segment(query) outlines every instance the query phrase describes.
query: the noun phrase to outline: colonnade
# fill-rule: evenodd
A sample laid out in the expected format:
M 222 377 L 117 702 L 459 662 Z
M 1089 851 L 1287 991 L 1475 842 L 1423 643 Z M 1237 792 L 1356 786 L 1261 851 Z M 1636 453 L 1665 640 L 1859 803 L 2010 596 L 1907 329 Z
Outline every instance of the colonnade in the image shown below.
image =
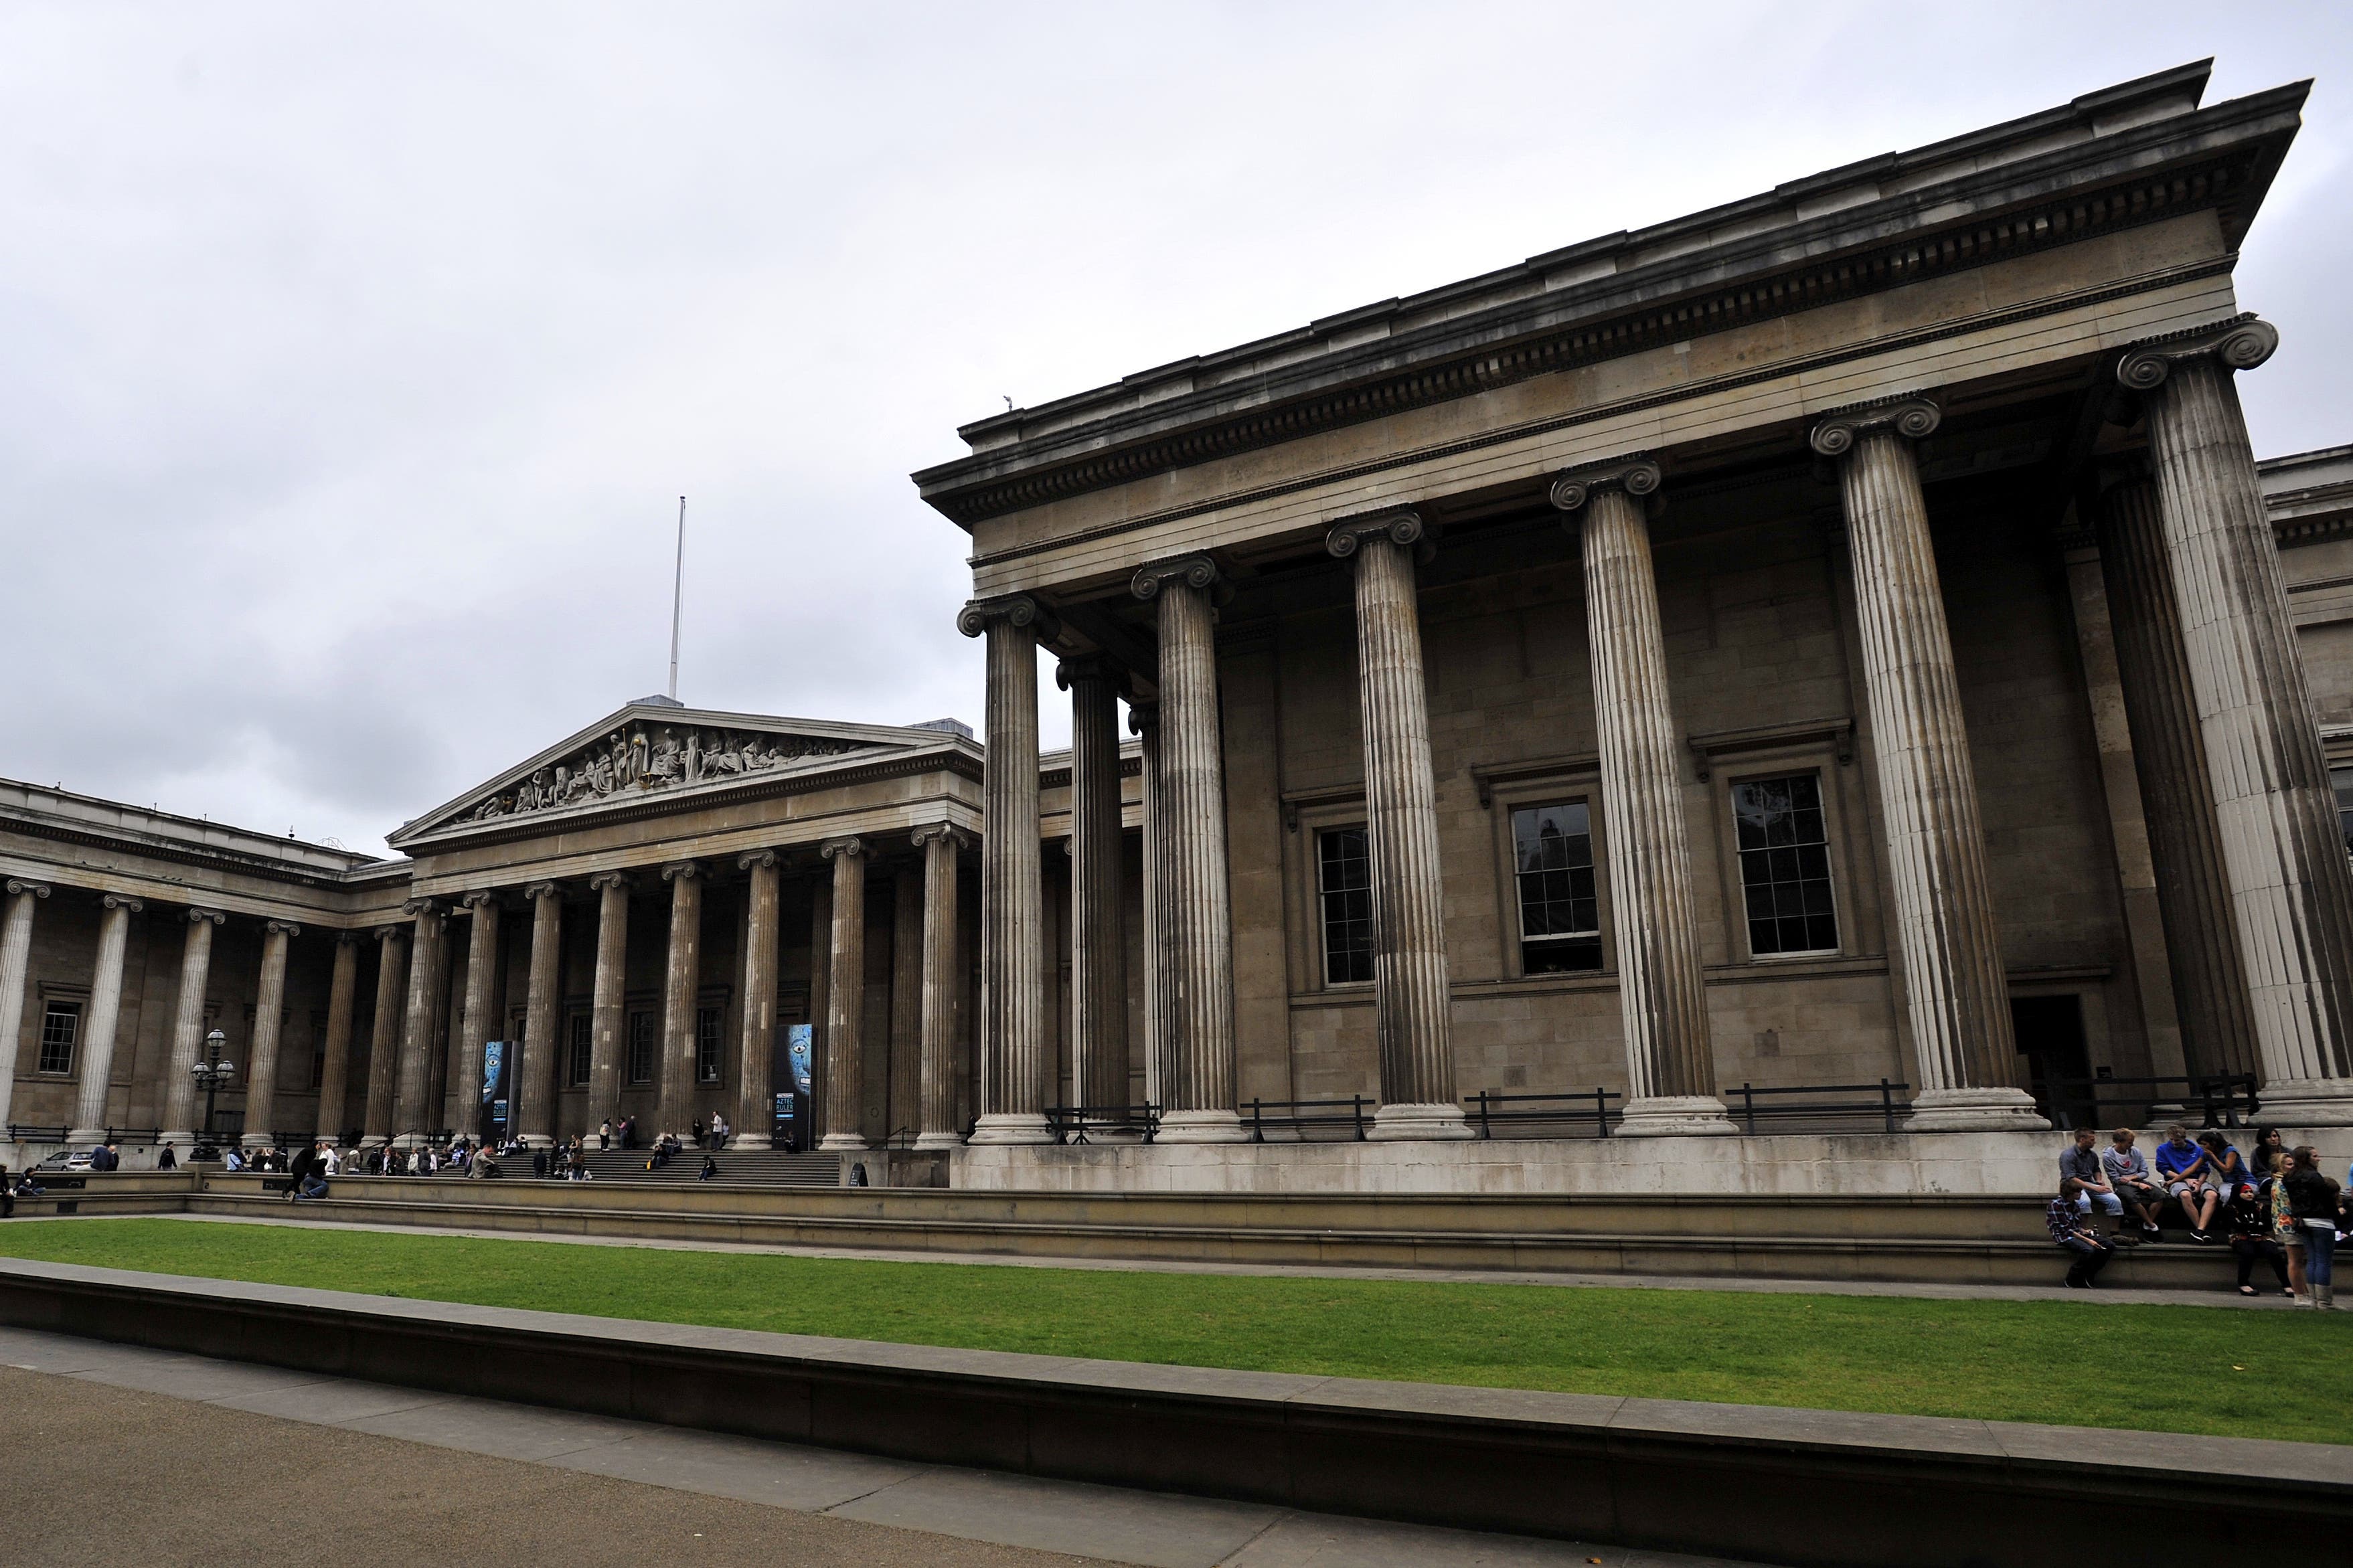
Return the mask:
M 413 1147 L 440 1130 L 449 1071 L 457 1074 L 460 1133 L 473 1133 L 465 1113 L 484 1075 L 483 1044 L 501 1031 L 501 925 L 512 895 L 485 888 L 450 900 L 425 896 L 406 901 L 402 923 L 336 931 L 322 1050 L 316 1136 L 343 1136 L 358 1005 L 361 943 L 378 948 L 362 1141 Z M 956 1144 L 957 856 L 975 837 L 945 822 L 916 828 L 905 842 L 923 858 L 920 1137 L 929 1148 Z M 831 898 L 819 900 L 814 949 L 830 955 L 826 1053 L 829 1149 L 863 1149 L 864 873 L 877 844 L 871 837 L 827 840 Z M 733 857 L 748 889 L 740 1027 L 733 1051 L 733 1148 L 766 1150 L 772 1142 L 782 854 L 772 847 Z M 562 951 L 565 885 L 543 879 L 514 890 L 533 912 L 524 1036 L 514 1073 L 511 1127 L 530 1145 L 553 1145 L 563 1043 Z M 655 1089 L 659 1113 L 683 1124 L 698 1092 L 698 989 L 705 864 L 690 859 L 657 868 L 671 903 Z M 89 1001 L 76 1048 L 76 1100 L 69 1142 L 94 1146 L 107 1135 L 132 917 L 146 907 L 140 898 L 104 892 Z M 195 1067 L 204 1050 L 215 934 L 228 917 L 224 910 L 192 904 L 170 915 L 183 941 L 160 1099 L 160 1141 L 185 1148 L 198 1141 Z M 616 869 L 588 879 L 597 914 L 589 1084 L 592 1119 L 616 1110 L 626 1063 L 625 963 L 632 873 Z M 296 922 L 263 917 L 258 993 L 243 1082 L 250 1147 L 273 1142 L 288 967 Z M 0 1127 L 7 1126 L 28 984 L 35 907 L 53 891 L 48 883 L 11 877 L 0 897 Z M 451 919 L 470 920 L 455 1060 L 449 1047 Z
M 2116 372 L 2146 413 L 2150 477 L 2110 493 L 2121 663 L 2146 786 L 2186 1028 L 2211 1040 L 2210 1061 L 2260 1058 L 2266 1111 L 2306 1125 L 2353 1120 L 2353 887 L 2232 372 L 2269 356 L 2271 329 L 2249 319 L 2135 346 Z M 1838 472 L 1903 1004 L 1916 1062 L 1913 1130 L 2042 1128 L 2020 1076 L 1978 800 L 1916 450 L 1943 418 L 1933 399 L 1908 395 L 1831 412 L 1810 424 L 1808 441 Z M 1550 497 L 1580 540 L 1620 1005 L 1628 1071 L 1625 1134 L 1720 1134 L 1735 1131 L 1716 1091 L 1683 793 L 1683 745 L 1667 679 L 1648 520 L 1662 491 L 1661 467 L 1639 452 L 1559 475 Z M 1137 568 L 1130 591 L 1155 607 L 1157 700 L 1131 707 L 1144 754 L 1146 1081 L 1166 1142 L 1238 1140 L 1231 921 L 1215 638 L 1216 605 L 1228 591 L 1216 558 L 1199 552 Z M 1353 571 L 1372 906 L 1380 1105 L 1373 1138 L 1465 1136 L 1453 1076 L 1443 897 L 1415 573 L 1432 547 L 1419 512 L 1394 506 L 1330 525 L 1324 544 Z M 987 641 L 990 847 L 983 864 L 988 1007 L 979 1038 L 987 1141 L 1041 1142 L 1047 1082 L 1037 836 L 1036 654 L 1057 637 L 1053 613 L 1031 594 L 973 601 L 958 624 Z M 1103 784 L 1116 672 L 1094 658 L 1061 666 L 1073 705 L 1073 910 L 1115 898 L 1118 793 Z M 1075 1051 L 1082 1100 L 1116 1092 L 1124 1027 L 1103 1015 L 1101 986 L 1124 984 L 1099 946 L 1113 921 L 1072 919 Z

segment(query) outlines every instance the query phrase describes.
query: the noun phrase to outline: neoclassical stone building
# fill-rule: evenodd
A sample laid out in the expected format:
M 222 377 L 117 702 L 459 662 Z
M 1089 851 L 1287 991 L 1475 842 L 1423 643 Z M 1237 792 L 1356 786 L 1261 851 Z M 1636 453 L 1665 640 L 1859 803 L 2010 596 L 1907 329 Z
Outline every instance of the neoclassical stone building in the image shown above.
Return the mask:
M 2206 107 L 2202 62 L 1638 232 L 1614 234 L 962 428 L 969 454 L 914 475 L 923 499 L 969 533 L 975 592 L 960 625 L 985 642 L 989 686 L 977 1143 L 1041 1141 L 1058 1082 L 1038 820 L 1036 649 L 1063 658 L 1075 724 L 1070 1010 L 1081 1096 L 1112 1094 L 1130 1060 L 1121 950 L 1086 936 L 1122 896 L 1114 689 L 1126 695 L 1145 762 L 1145 1081 L 1167 1143 L 1243 1139 L 1238 1105 L 1373 1094 L 1380 1140 L 1459 1139 L 1472 1091 L 1620 1090 L 1627 1133 L 1725 1133 L 1725 1086 L 1903 1082 L 1917 1130 L 2039 1129 L 2038 1079 L 2257 1074 L 2268 1118 L 2306 1127 L 2353 1121 L 2353 876 L 2331 795 L 2329 751 L 2353 755 L 2353 577 L 2345 452 L 2256 464 L 2234 390 L 2277 339 L 2234 295 L 2232 268 L 2298 125 L 2303 83 Z
M 1725 1133 L 1726 1088 L 1898 1083 L 1921 1130 L 2039 1129 L 2058 1079 L 2253 1074 L 2283 1123 L 2353 1125 L 2353 880 L 2338 810 L 2353 806 L 2353 447 L 2255 462 L 2232 388 L 2275 341 L 2233 294 L 2232 267 L 2298 123 L 2302 85 L 2202 108 L 2203 64 L 1637 233 L 1620 233 L 965 428 L 969 456 L 916 475 L 924 499 L 969 531 L 975 594 L 959 624 L 985 645 L 987 752 L 958 727 L 825 723 L 634 703 L 398 829 L 386 861 L 24 784 L 0 784 L 0 1119 L 19 1146 L 193 1133 L 205 1115 L 190 1070 L 215 1028 L 239 1074 L 219 1117 L 254 1141 L 322 1131 L 394 1141 L 499 1126 L 543 1141 L 633 1113 L 648 1130 L 725 1114 L 742 1144 L 956 1145 L 956 1180 L 1018 1185 L 1055 1110 L 1157 1107 L 1161 1156 L 1239 1137 L 1250 1104 L 1371 1097 L 1378 1150 L 1439 1160 L 1476 1092 L 1619 1094 L 1628 1133 Z M 1039 755 L 1039 648 L 1072 705 L 1070 754 Z

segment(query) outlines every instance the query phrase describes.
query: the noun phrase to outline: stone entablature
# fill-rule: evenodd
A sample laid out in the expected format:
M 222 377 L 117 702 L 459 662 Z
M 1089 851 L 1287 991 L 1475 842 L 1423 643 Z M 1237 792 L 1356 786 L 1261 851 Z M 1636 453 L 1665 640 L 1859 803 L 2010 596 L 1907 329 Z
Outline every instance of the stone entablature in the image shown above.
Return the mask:
M 2065 106 L 1957 138 L 1784 184 L 1769 193 L 1646 229 L 1604 236 L 1440 289 L 1343 312 L 1282 335 L 1142 373 L 1113 385 L 961 426 L 972 454 L 913 476 L 925 500 L 963 526 L 1431 404 L 1457 401 L 1526 380 L 1912 285 L 2197 210 L 2215 212 L 2224 249 L 2235 249 L 2294 132 L 2305 83 L 2199 110 L 2210 67 L 2205 61 L 2084 96 Z M 1008 548 L 983 539 L 984 558 Z

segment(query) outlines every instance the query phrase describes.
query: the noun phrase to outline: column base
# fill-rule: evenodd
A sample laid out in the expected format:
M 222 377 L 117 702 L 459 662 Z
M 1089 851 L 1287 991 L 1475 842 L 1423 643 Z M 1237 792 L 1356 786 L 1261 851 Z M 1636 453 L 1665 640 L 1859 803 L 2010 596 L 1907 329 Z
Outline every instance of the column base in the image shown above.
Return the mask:
M 1476 1135 L 1459 1105 L 1448 1103 L 1397 1103 L 1380 1105 L 1367 1136 L 1372 1141 L 1467 1140 Z
M 736 1133 L 731 1136 L 726 1147 L 729 1152 L 768 1152 L 774 1148 L 774 1140 L 769 1134 Z
M 1043 1112 L 1001 1112 L 982 1115 L 978 1120 L 969 1141 L 972 1145 L 1010 1144 L 1049 1144 L 1054 1140 Z
M 77 1150 L 89 1150 L 103 1146 L 106 1142 L 106 1128 L 71 1128 L 67 1131 L 66 1142 L 69 1148 Z
M 821 1152 L 860 1152 L 868 1150 L 869 1144 L 861 1134 L 846 1132 L 830 1132 L 821 1140 L 818 1149 Z
M 523 1133 L 517 1136 L 517 1141 L 528 1149 L 547 1149 L 554 1147 L 556 1142 L 552 1135 L 544 1133 Z M 383 1140 L 374 1140 L 363 1139 L 362 1147 L 369 1146 L 372 1142 L 379 1142 Z
M 952 1131 L 926 1131 L 919 1134 L 913 1147 L 919 1151 L 940 1151 L 952 1150 L 963 1147 L 965 1143 L 963 1137 Z
M 242 1148 L 249 1150 L 265 1150 L 274 1145 L 274 1140 L 269 1133 L 247 1132 L 240 1135 L 238 1142 Z
M 1163 1112 L 1159 1121 L 1156 1142 L 1174 1144 L 1230 1143 L 1250 1142 L 1250 1133 L 1241 1127 L 1237 1112 L 1228 1109 Z
M 160 1132 L 156 1141 L 156 1148 L 170 1145 L 180 1150 L 191 1149 L 196 1142 L 196 1136 L 192 1130 L 171 1130 Z
M 423 1133 L 409 1132 L 398 1135 L 390 1140 L 391 1146 L 404 1150 L 412 1150 L 426 1146 L 429 1141 Z
M 2264 1123 L 2294 1128 L 2353 1126 L 2353 1080 L 2334 1079 L 2296 1079 L 2263 1081 L 2259 1092 Z
M 1728 1117 L 1725 1105 L 1714 1096 L 1659 1096 L 1630 1099 L 1623 1106 L 1622 1120 L 1611 1135 L 1639 1137 L 1665 1136 L 1719 1136 L 1737 1134 L 1739 1129 Z
M 1904 1124 L 1906 1131 L 2048 1131 L 2051 1123 L 2037 1111 L 2030 1094 L 2011 1087 L 1923 1090 L 1912 1102 L 1912 1114 Z

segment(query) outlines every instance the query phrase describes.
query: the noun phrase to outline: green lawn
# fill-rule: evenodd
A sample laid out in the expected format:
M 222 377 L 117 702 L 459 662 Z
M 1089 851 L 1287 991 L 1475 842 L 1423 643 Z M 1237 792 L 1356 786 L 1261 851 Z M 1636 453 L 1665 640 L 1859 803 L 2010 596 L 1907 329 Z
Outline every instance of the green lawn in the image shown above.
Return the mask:
M 787 1332 L 1121 1360 L 1609 1394 L 1914 1414 L 2353 1443 L 2353 1317 L 2069 1301 L 2016 1302 L 1174 1274 L 845 1260 L 142 1219 L 0 1225 L 0 1251 L 23 1258 L 427 1299 Z

